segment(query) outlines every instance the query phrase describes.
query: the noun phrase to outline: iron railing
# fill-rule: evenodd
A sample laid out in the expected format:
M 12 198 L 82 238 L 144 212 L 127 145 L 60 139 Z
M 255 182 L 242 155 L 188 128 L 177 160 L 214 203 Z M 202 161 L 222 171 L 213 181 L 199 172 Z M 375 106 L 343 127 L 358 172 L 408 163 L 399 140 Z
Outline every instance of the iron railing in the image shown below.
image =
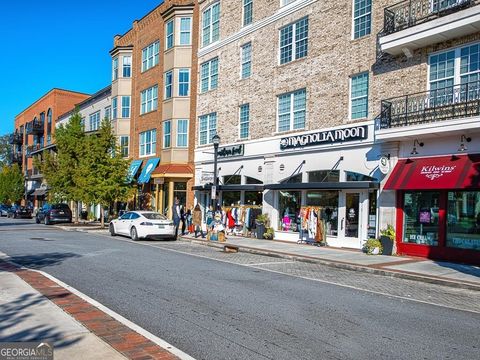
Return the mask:
M 26 133 L 29 134 L 43 134 L 44 130 L 44 123 L 43 121 L 35 120 L 32 121 L 26 124 Z
M 30 178 L 34 177 L 38 177 L 42 175 L 39 169 L 37 168 L 27 169 L 27 177 Z
M 386 100 L 382 100 L 381 104 L 380 125 L 381 129 L 400 127 L 443 121 L 451 119 L 478 116 L 480 115 L 480 81 L 467 83 L 443 88 L 415 94 L 411 94 Z
M 9 139 L 9 143 L 12 144 L 23 144 L 23 133 L 21 133 L 17 131 L 14 132 L 14 133 L 10 135 Z
M 12 163 L 22 165 L 23 161 L 23 155 L 21 151 L 14 151 L 12 155 Z
M 480 0 L 405 0 L 384 9 L 384 28 L 381 35 L 387 35 L 435 19 L 475 5 L 479 4 Z

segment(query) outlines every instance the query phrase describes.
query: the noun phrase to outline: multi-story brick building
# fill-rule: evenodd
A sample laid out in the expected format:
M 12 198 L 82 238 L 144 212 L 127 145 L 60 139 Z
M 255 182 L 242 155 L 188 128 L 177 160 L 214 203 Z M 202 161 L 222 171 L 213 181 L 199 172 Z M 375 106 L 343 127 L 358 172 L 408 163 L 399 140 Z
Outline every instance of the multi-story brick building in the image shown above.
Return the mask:
M 262 205 L 263 212 L 268 213 L 277 239 L 295 241 L 319 233 L 310 225 L 317 220 L 310 213 L 323 218 L 328 245 L 360 249 L 367 238 L 379 236 L 379 230 L 390 224 L 396 227 L 397 249 L 400 253 L 470 261 L 478 259 L 480 239 L 476 218 L 480 210 L 480 202 L 474 154 L 480 151 L 477 104 L 480 97 L 477 91 L 480 34 L 477 30 L 480 8 L 475 1 L 379 1 L 362 0 L 327 2 L 312 0 L 280 0 L 274 3 L 258 0 L 199 1 L 200 23 L 198 62 L 199 72 L 195 164 L 197 199 L 203 206 L 209 205 L 213 166 L 212 136 L 217 133 L 221 139 L 219 154 L 220 203 L 225 207 Z M 410 175 L 423 169 L 422 165 L 442 168 L 439 182 L 411 181 Z M 456 157 L 460 159 L 458 171 L 466 165 L 470 172 L 454 175 L 458 181 L 442 182 Z
M 114 48 L 111 52 L 112 58 L 112 96 L 118 98 L 118 107 L 117 118 L 120 118 L 121 106 L 127 98 L 131 101 L 130 128 L 130 153 L 132 160 L 131 173 L 134 177 L 138 171 L 138 193 L 136 206 L 142 208 L 150 207 L 161 212 L 171 209 L 174 197 L 178 197 L 183 205 L 190 207 L 193 203 L 193 194 L 186 190 L 193 186 L 193 152 L 195 125 L 196 54 L 197 32 L 192 30 L 198 27 L 196 2 L 179 0 L 164 2 L 138 21 L 134 21 L 132 29 L 123 35 L 114 38 Z M 131 79 L 125 80 L 125 58 L 131 59 Z M 115 114 L 113 103 L 111 114 Z
M 46 150 L 53 148 L 54 144 L 55 120 L 59 115 L 64 113 L 73 107 L 78 103 L 89 97 L 89 95 L 77 92 L 59 89 L 53 89 L 47 93 L 28 107 L 15 117 L 15 131 L 12 137 L 12 142 L 14 145 L 14 161 L 21 165 L 26 178 L 26 188 L 25 201 L 31 201 L 36 208 L 45 198 L 46 188 L 41 186 L 43 181 L 42 175 L 33 165 L 32 157 Z

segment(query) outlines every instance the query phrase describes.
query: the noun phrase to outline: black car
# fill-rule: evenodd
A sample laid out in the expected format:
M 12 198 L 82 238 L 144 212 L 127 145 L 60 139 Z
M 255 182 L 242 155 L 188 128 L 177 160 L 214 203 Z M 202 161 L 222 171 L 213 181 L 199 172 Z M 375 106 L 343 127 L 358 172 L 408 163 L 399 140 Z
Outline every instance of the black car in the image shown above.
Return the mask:
M 72 222 L 72 213 L 68 205 L 60 203 L 61 204 L 46 204 L 38 211 L 35 219 L 37 224 L 42 222 L 47 225 L 54 223 L 67 223 Z
M 26 207 L 17 205 L 13 205 L 12 207 L 8 209 L 7 213 L 7 217 L 14 218 L 26 218 L 31 219 L 32 217 L 32 213 L 31 209 Z

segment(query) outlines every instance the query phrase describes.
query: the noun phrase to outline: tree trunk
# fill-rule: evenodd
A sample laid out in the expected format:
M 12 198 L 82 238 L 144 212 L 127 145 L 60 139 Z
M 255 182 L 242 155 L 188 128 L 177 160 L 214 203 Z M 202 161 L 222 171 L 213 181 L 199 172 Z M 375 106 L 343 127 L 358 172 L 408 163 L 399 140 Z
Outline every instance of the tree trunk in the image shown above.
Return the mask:
M 78 224 L 79 222 L 79 202 L 77 201 L 73 202 L 75 203 L 75 210 L 76 208 L 75 215 L 75 224 Z
M 104 209 L 103 205 L 100 205 L 100 209 L 101 215 L 100 213 L 101 217 L 100 215 L 101 222 L 101 226 L 103 229 L 105 224 L 104 219 Z

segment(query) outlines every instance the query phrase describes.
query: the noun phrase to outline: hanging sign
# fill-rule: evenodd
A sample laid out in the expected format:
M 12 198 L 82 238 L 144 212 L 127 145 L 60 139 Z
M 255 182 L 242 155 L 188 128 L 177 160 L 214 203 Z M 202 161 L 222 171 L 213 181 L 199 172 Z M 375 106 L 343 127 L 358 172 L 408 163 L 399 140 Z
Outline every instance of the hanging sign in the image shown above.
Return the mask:
M 244 154 L 244 144 L 238 144 L 240 145 L 236 145 L 224 147 L 218 150 L 218 157 L 222 158 L 238 156 L 243 156 Z
M 364 126 L 359 126 L 347 128 L 316 132 L 314 133 L 285 137 L 280 140 L 280 149 L 282 150 L 290 148 L 294 148 L 337 143 L 352 141 L 364 140 L 368 138 L 368 125 Z
M 390 165 L 389 158 L 386 156 L 381 156 L 379 160 L 379 169 L 381 173 L 385 175 L 389 173 L 390 169 Z
M 216 199 L 216 186 L 212 186 L 211 189 L 211 199 L 214 200 Z

